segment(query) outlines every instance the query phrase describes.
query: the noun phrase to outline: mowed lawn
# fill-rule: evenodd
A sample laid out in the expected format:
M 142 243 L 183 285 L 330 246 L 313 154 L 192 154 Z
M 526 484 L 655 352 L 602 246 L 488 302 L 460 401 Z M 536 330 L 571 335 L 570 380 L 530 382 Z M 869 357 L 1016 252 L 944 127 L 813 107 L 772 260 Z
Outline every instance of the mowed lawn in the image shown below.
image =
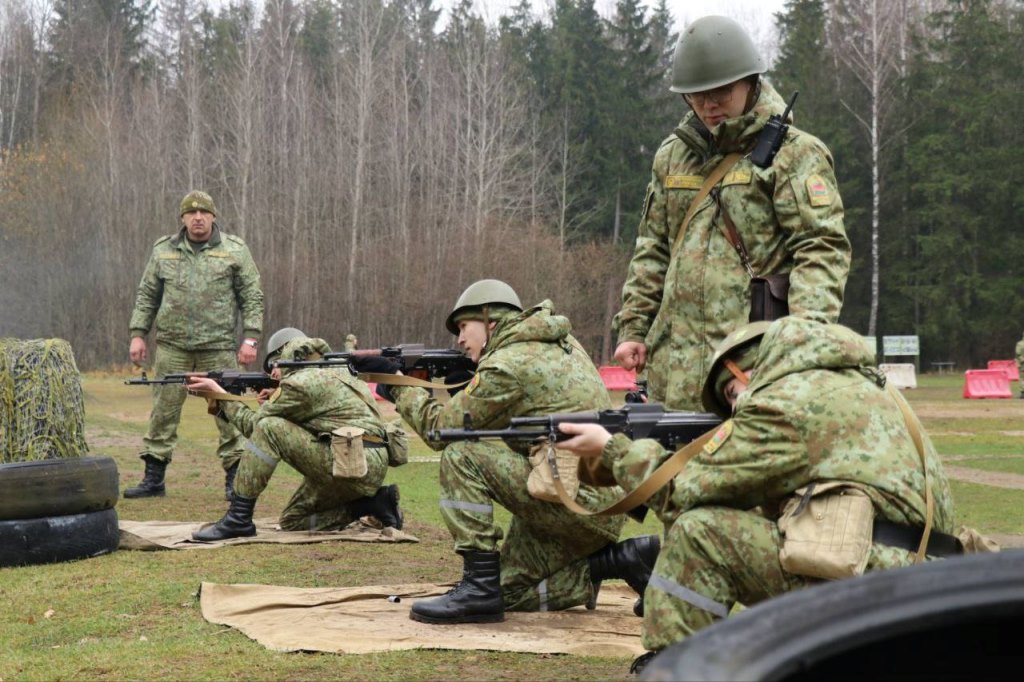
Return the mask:
M 605 680 L 628 679 L 629 659 L 592 657 L 427 650 L 366 655 L 280 653 L 267 650 L 237 631 L 203 621 L 196 598 L 200 582 L 273 584 L 307 587 L 453 581 L 462 569 L 439 515 L 436 454 L 417 441 L 409 465 L 389 470 L 388 481 L 400 484 L 407 531 L 420 538 L 421 543 L 396 545 L 349 543 L 301 545 L 249 545 L 208 551 L 118 552 L 86 561 L 0 570 L 0 680 L 129 679 L 414 679 Z M 1021 441 L 1024 400 L 962 400 L 962 375 L 919 377 L 919 388 L 905 392 L 951 465 L 1020 476 L 1024 455 Z M 201 399 L 188 399 L 173 464 L 169 468 L 165 498 L 120 501 L 117 508 L 120 519 L 214 521 L 224 512 L 223 474 L 215 457 L 216 432 Z M 149 389 L 125 386 L 121 376 L 85 376 L 87 438 L 93 454 L 113 457 L 119 465 L 122 489 L 139 481 L 143 465 L 137 458 L 149 410 Z M 960 519 L 986 532 L 1012 536 L 1024 536 L 1024 491 L 1014 488 L 953 481 Z M 297 473 L 282 465 L 256 507 L 256 517 L 275 517 L 298 483 Z M 659 531 L 653 516 L 643 525 L 627 522 L 627 536 Z

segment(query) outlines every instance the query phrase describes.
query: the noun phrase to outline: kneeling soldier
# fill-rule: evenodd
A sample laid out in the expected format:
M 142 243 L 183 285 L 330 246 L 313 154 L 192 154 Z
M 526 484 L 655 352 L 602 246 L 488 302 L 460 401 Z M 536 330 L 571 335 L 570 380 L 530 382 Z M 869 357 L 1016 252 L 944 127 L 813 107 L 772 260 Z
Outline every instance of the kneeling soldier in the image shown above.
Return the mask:
M 427 441 L 429 446 L 443 450 L 440 463 L 441 511 L 464 563 L 462 581 L 445 596 L 415 602 L 410 615 L 413 620 L 429 623 L 494 622 L 503 620 L 505 610 L 531 611 L 560 610 L 586 603 L 592 609 L 601 580 L 620 578 L 642 594 L 660 546 L 656 535 L 617 542 L 625 517 L 581 517 L 557 503 L 530 496 L 527 481 L 532 469 L 524 445 L 475 442 L 440 443 Z M 554 314 L 549 300 L 523 312 L 517 293 L 504 282 L 484 279 L 465 289 L 445 323 L 465 353 L 479 365 L 469 385 L 443 404 L 421 387 L 377 385 L 379 393 L 395 401 L 402 418 L 425 439 L 431 430 L 461 427 L 468 413 L 474 427 L 484 429 L 507 427 L 512 417 L 610 408 L 610 398 L 591 359 L 570 333 L 569 319 Z M 616 488 L 595 488 L 581 484 L 576 500 L 591 508 L 606 506 L 622 492 Z M 513 513 L 507 534 L 493 520 L 494 502 Z
M 323 339 L 309 338 L 296 328 L 283 328 L 270 337 L 265 366 L 281 384 L 255 410 L 230 398 L 216 382 L 207 378 L 194 378 L 187 387 L 192 391 L 200 391 L 211 401 L 211 411 L 238 429 L 247 439 L 235 483 L 235 493 L 223 519 L 193 534 L 195 540 L 213 541 L 256 534 L 252 518 L 256 500 L 266 487 L 278 463 L 283 460 L 305 477 L 282 513 L 279 522 L 283 530 L 330 530 L 342 528 L 362 516 L 374 516 L 386 527 L 402 528 L 397 485 L 381 486 L 387 472 L 388 456 L 384 442 L 385 428 L 367 386 L 353 377 L 347 368 L 310 368 L 284 369 L 273 366 L 278 360 L 316 359 L 331 350 Z M 365 458 L 336 477 L 332 444 L 340 437 L 331 433 L 348 426 L 363 434 L 359 450 Z

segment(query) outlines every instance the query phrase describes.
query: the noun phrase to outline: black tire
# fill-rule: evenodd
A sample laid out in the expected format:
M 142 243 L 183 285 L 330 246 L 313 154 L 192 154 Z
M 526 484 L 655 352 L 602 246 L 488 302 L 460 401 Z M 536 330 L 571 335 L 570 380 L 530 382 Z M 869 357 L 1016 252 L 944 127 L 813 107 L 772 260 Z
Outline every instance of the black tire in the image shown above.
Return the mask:
M 87 558 L 109 553 L 117 549 L 119 542 L 118 518 L 114 508 L 101 511 L 36 519 L 27 519 L 0 521 L 0 567 L 53 563 Z
M 21 462 L 0 465 L 0 520 L 31 519 L 79 514 L 114 508 L 119 497 L 118 473 L 115 461 L 109 457 L 85 457 Z
M 906 568 L 877 572 L 858 578 L 825 584 L 774 598 L 729 618 L 665 650 L 645 667 L 641 680 L 748 680 L 899 679 L 932 680 L 955 679 L 1001 679 L 1021 662 L 1020 628 L 1024 621 L 1024 549 L 973 555 Z

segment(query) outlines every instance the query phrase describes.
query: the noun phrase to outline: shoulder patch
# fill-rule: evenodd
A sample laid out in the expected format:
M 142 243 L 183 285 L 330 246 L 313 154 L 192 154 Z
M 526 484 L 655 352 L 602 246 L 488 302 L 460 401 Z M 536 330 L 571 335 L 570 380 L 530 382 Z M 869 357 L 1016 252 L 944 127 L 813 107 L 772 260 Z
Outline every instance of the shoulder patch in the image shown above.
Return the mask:
M 810 205 L 814 207 L 827 206 L 832 203 L 831 193 L 823 178 L 817 174 L 813 174 L 806 179 L 806 186 Z
M 224 238 L 228 240 L 244 246 L 245 244 L 244 240 L 236 235 L 227 234 L 223 234 Z
M 268 402 L 274 402 L 280 395 L 282 390 L 280 386 L 274 390 L 274 391 L 268 399 Z
M 665 177 L 664 186 L 667 189 L 680 189 L 699 190 L 705 181 L 705 177 L 698 175 L 669 175 Z
M 466 395 L 470 395 L 473 391 L 479 384 L 479 374 L 475 374 L 471 380 L 464 390 Z
M 724 442 L 728 439 L 732 432 L 733 428 L 733 421 L 730 419 L 723 423 L 709 441 L 707 441 L 703 447 L 703 451 L 708 454 L 712 454 L 719 449 Z

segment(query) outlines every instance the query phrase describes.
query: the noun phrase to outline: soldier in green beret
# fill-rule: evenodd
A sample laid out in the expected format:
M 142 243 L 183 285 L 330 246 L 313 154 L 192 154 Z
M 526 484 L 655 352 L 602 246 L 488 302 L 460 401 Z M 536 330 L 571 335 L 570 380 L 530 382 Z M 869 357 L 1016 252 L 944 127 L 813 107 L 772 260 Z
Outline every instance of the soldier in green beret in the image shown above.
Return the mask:
M 137 367 L 148 361 L 146 337 L 153 329 L 156 343 L 152 372 L 158 376 L 175 373 L 233 368 L 255 362 L 263 322 L 264 301 L 259 272 L 243 239 L 224 233 L 216 222 L 217 210 L 210 194 L 198 190 L 187 193 L 179 205 L 181 226 L 177 233 L 159 238 L 154 245 L 137 290 L 135 306 L 130 321 L 130 358 Z M 141 455 L 146 467 L 141 483 L 124 491 L 125 498 L 165 496 L 165 471 L 171 461 L 186 390 L 182 385 L 158 385 L 153 387 L 153 405 Z M 242 449 L 243 440 L 235 429 L 226 423 L 218 420 L 219 440 L 217 452 L 225 472 L 225 497 L 229 500 Z M 239 345 L 236 329 L 240 319 L 244 338 Z
M 923 559 L 961 554 L 963 547 L 954 535 L 953 499 L 937 453 L 907 402 L 874 365 L 874 352 L 853 329 L 789 316 L 774 322 L 751 323 L 728 335 L 712 358 L 702 392 L 704 408 L 727 419 L 671 482 L 647 502 L 669 529 L 646 592 L 643 642 L 653 653 L 727 616 L 736 603 L 748 605 L 827 579 L 849 578 L 867 571 L 907 566 Z M 564 424 L 560 429 L 575 436 L 561 446 L 586 458 L 598 458 L 624 489 L 634 489 L 670 455 L 654 440 L 633 441 L 595 425 Z M 646 655 L 635 664 L 642 667 L 651 657 Z
M 838 320 L 850 263 L 850 247 L 843 224 L 843 209 L 829 149 L 815 137 L 790 125 L 774 158 L 765 168 L 754 164 L 750 154 L 771 116 L 782 116 L 787 104 L 761 76 L 767 67 L 745 30 L 729 18 L 708 15 L 685 28 L 675 51 L 671 90 L 681 94 L 689 110 L 677 127 L 656 151 L 620 311 L 614 321 L 619 343 L 614 356 L 622 367 L 647 372 L 649 397 L 673 410 L 699 410 L 701 384 L 716 345 L 751 313 L 751 277 L 789 274 L 789 313 L 830 323 Z M 706 180 L 728 158 L 738 159 L 703 198 L 695 202 Z M 738 240 L 734 246 L 727 221 L 732 221 Z M 687 229 L 681 228 L 689 212 Z
M 446 321 L 447 330 L 457 337 L 459 346 L 478 366 L 473 378 L 447 402 L 438 401 L 424 388 L 378 384 L 378 391 L 395 402 L 401 417 L 435 449 L 442 450 L 440 470 L 441 512 L 463 561 L 462 581 L 443 597 L 419 600 L 411 607 L 411 619 L 426 623 L 495 622 L 503 620 L 505 611 L 563 610 L 583 603 L 593 607 L 601 580 L 623 578 L 641 595 L 660 546 L 656 535 L 616 542 L 626 517 L 579 517 L 558 502 L 531 496 L 528 480 L 532 474 L 528 445 L 481 442 L 438 443 L 427 438 L 434 429 L 462 427 L 467 414 L 476 428 L 495 429 L 509 426 L 512 417 L 610 408 L 610 397 L 590 357 L 571 334 L 568 318 L 555 314 L 550 300 L 524 310 L 515 291 L 505 282 L 488 279 L 475 282 L 462 293 Z M 621 491 L 580 484 L 576 500 L 594 509 L 610 504 Z M 499 504 L 513 514 L 507 532 L 494 522 L 494 504 Z

